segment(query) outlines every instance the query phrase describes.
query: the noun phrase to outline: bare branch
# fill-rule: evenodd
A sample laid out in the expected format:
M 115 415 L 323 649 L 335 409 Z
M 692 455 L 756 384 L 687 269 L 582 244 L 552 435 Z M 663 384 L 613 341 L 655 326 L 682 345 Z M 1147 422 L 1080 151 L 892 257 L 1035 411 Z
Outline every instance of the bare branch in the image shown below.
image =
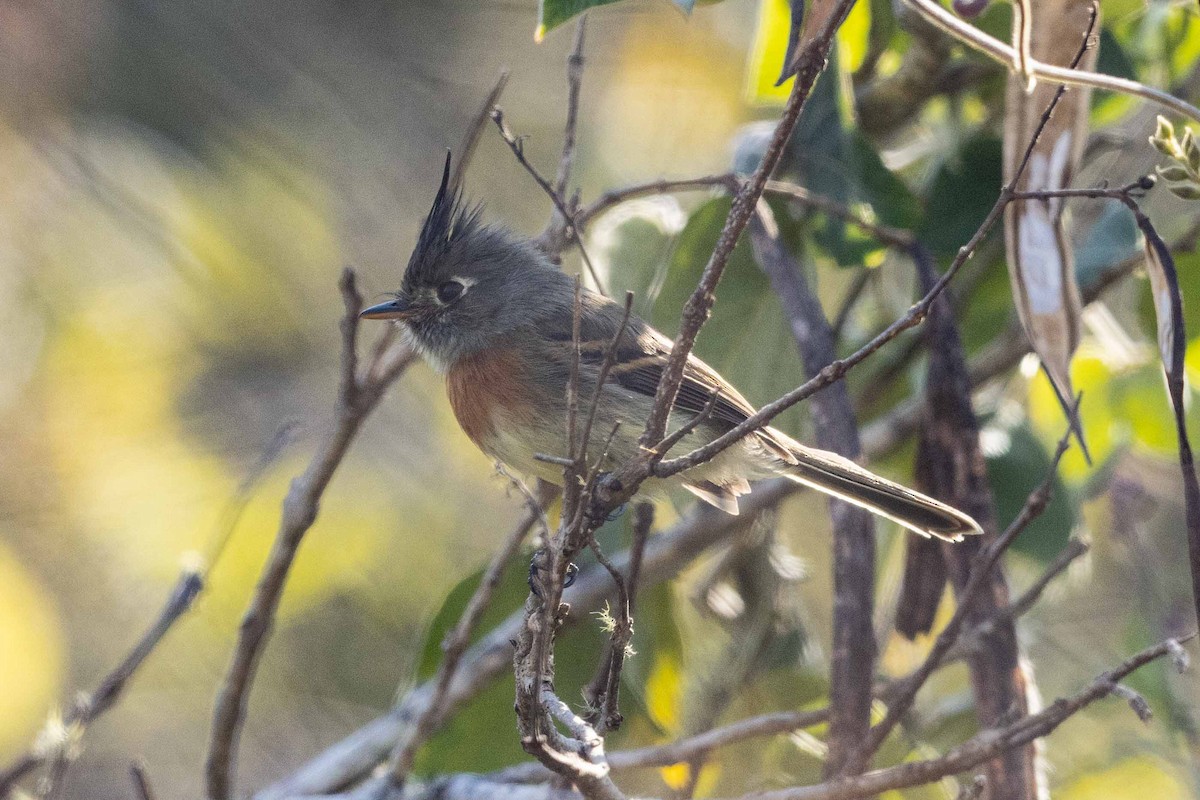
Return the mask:
M 770 713 L 742 720 L 667 744 L 611 753 L 608 757 L 609 766 L 614 771 L 662 767 L 689 762 L 706 756 L 715 750 L 752 739 L 772 736 L 816 726 L 828 721 L 829 713 L 828 708 L 804 712 L 790 711 Z M 524 764 L 502 770 L 492 775 L 498 782 L 533 782 L 547 779 L 550 774 L 539 765 Z
M 1180 644 L 1196 638 L 1194 633 L 1182 639 L 1170 639 L 1141 651 L 1114 668 L 1101 674 L 1074 695 L 1056 700 L 1039 713 L 1024 717 L 1004 727 L 985 730 L 940 757 L 908 762 L 855 776 L 838 778 L 821 784 L 768 791 L 746 796 L 740 800 L 863 800 L 883 792 L 927 784 L 971 770 L 1003 753 L 1048 735 L 1063 723 L 1094 702 L 1112 694 L 1124 679 L 1138 669 L 1165 656 L 1171 656 L 1180 670 L 1186 666 L 1186 653 Z M 752 718 L 669 745 L 613 754 L 609 758 L 611 767 L 625 769 L 638 767 L 665 766 L 683 761 L 694 755 L 749 738 L 790 731 L 821 722 L 818 711 L 812 717 L 796 712 Z M 467 779 L 494 782 L 501 778 L 516 780 L 537 780 L 542 777 L 526 766 L 506 770 L 492 777 L 454 776 L 445 780 Z M 304 798 L 306 793 L 295 791 L 274 796 L 280 798 Z M 545 795 L 531 793 L 519 797 L 539 798 Z M 489 796 L 504 797 L 498 792 Z
M 434 687 L 431 699 L 393 751 L 389 776 L 392 786 L 396 788 L 403 787 L 420 747 L 432 732 L 436 720 L 443 711 L 448 691 L 473 632 L 489 604 L 503 574 L 504 568 L 513 557 L 530 530 L 539 522 L 545 527 L 545 511 L 522 481 L 502 469 L 503 473 L 522 495 L 528 507 L 527 513 L 493 556 L 472 596 L 463 611 L 457 624 L 447 634 L 442 643 L 443 657 L 434 680 Z
M 943 663 L 949 663 L 961 659 L 981 646 L 984 639 L 995 631 L 1003 622 L 1013 621 L 1029 612 L 1040 598 L 1048 584 L 1064 572 L 1076 560 L 1088 552 L 1090 548 L 1086 542 L 1077 538 L 1072 538 L 1064 549 L 1031 586 L 1020 596 L 998 612 L 962 634 L 943 658 Z
M 1200 110 L 1179 98 L 1168 93 L 1130 80 L 1093 72 L 1055 66 L 1029 58 L 1027 62 L 1028 73 L 1038 79 L 1063 85 L 1087 86 L 1143 98 L 1200 123 Z M 932 0 L 904 0 L 930 22 L 964 44 L 1009 67 L 1016 61 L 1017 55 L 1012 47 L 992 37 L 948 12 Z
M 874 518 L 869 512 L 833 497 L 829 504 L 833 527 L 834 586 L 833 643 L 830 665 L 830 698 L 831 710 L 826 776 L 860 771 L 865 765 L 853 758 L 869 728 L 877 646 L 873 626 L 875 559 Z M 816 374 L 836 358 L 832 332 L 821 305 L 797 263 L 779 237 L 779 231 L 769 207 L 762 203 L 750 224 L 752 250 L 761 270 L 766 274 L 779 297 L 808 375 Z M 813 413 L 817 423 L 817 446 L 853 460 L 861 454 L 857 423 L 846 383 L 839 384 L 813 398 Z
M 760 408 L 758 412 L 716 439 L 684 456 L 651 465 L 653 474 L 659 477 L 667 477 L 708 461 L 745 436 L 767 425 L 774 417 L 828 385 L 838 381 L 852 368 L 904 331 L 915 326 L 925 319 L 933 303 L 994 227 L 1013 198 L 1016 187 L 1028 165 L 1033 149 L 1066 89 L 1060 86 L 1041 118 L 1009 183 L 1003 187 L 999 196 L 970 240 L 960 249 L 946 271 L 918 303 L 848 358 L 833 361 L 802 385 Z M 1078 417 L 1071 417 L 1077 435 L 1079 430 Z M 665 370 L 660 385 L 660 394 L 668 375 Z M 687 329 L 686 325 L 680 332 L 681 338 Z M 1095 24 L 1094 12 L 1090 23 Z M 908 0 L 922 3 L 927 0 Z
M 353 270 L 346 268 L 339 283 L 345 308 L 341 324 L 342 342 L 341 375 L 333 429 L 327 435 L 304 473 L 294 480 L 285 499 L 278 532 L 270 554 L 239 629 L 234 654 L 218 693 L 205 763 L 206 791 L 209 800 L 228 800 L 233 791 L 232 772 L 240 732 L 245 716 L 249 690 L 270 631 L 296 553 L 306 532 L 316 520 L 321 497 L 362 424 L 392 382 L 401 374 L 416 355 L 403 346 L 398 353 L 389 348 L 377 348 L 378 359 L 389 358 L 386 368 L 376 361 L 369 365 L 366 379 L 358 379 L 356 344 L 361 297 L 356 287 Z
M 576 142 L 578 114 L 584 65 L 584 48 L 586 33 L 587 14 L 582 14 L 577 22 L 574 45 L 572 52 L 568 59 L 568 91 L 567 112 L 562 153 L 555 182 L 555 191 L 560 197 L 565 196 L 573 164 Z
M 589 223 L 612 208 L 626 201 L 642 197 L 685 191 L 720 189 L 732 194 L 738 194 L 748 183 L 733 172 L 686 179 L 652 181 L 605 192 L 596 201 L 576 212 L 575 223 L 584 231 Z M 878 224 L 851 208 L 831 198 L 812 192 L 802 186 L 779 180 L 768 180 L 762 194 L 784 198 L 809 208 L 815 209 L 853 225 L 887 245 L 904 249 L 912 246 L 913 238 L 911 232 Z
M 63 729 L 76 739 L 81 736 L 91 722 L 112 708 L 120 698 L 127 684 L 173 626 L 190 608 L 203 587 L 203 577 L 196 565 L 187 565 L 183 569 L 164 606 L 154 622 L 120 663 L 101 682 L 93 692 L 79 696 L 60 723 Z M 61 778 L 70 762 L 69 745 L 56 748 L 57 752 L 47 752 L 41 748 L 34 748 L 8 767 L 0 771 L 0 798 L 7 797 L 18 781 L 47 762 L 55 762 L 53 772 L 59 773 L 46 779 L 46 794 L 53 794 L 61 785 Z
M 522 166 L 551 200 L 558 212 L 567 223 L 569 230 L 576 230 L 574 215 L 568 207 L 566 202 L 532 164 L 525 155 L 522 141 L 511 133 L 505 122 L 503 111 L 498 107 L 493 107 L 491 117 L 504 141 Z M 590 277 L 600 293 L 607 296 L 607 292 L 592 261 L 581 243 L 580 253 Z
M 600 407 L 602 394 L 609 374 L 617 359 L 621 340 L 627 329 L 632 310 L 634 295 L 627 290 L 624 301 L 624 309 L 620 324 L 606 348 L 590 403 L 581 438 L 582 442 L 578 461 L 586 463 L 587 450 L 595 420 Z M 578 359 L 578 343 L 574 354 Z
M 960 593 L 957 606 L 951 619 L 939 634 L 925 660 L 917 669 L 903 680 L 899 692 L 890 697 L 887 712 L 881 722 L 872 727 L 861 748 L 864 763 L 879 747 L 890 732 L 911 707 L 917 693 L 937 668 L 957 638 L 981 590 L 988 585 L 990 574 L 1003 554 L 1021 532 L 1044 511 L 1050 500 L 1057 467 L 1068 446 L 1072 432 L 1068 431 L 1060 442 L 1052 460 L 1051 468 L 1042 482 L 1028 497 L 1020 512 L 1003 534 L 978 553 L 966 585 Z
M 841 778 L 818 785 L 763 792 L 754 795 L 754 800 L 861 800 L 882 792 L 926 784 L 973 769 L 1000 754 L 1045 736 L 1090 704 L 1110 694 L 1118 683 L 1137 669 L 1177 650 L 1181 641 L 1188 641 L 1195 637 L 1194 633 L 1182 640 L 1168 640 L 1140 652 L 1113 669 L 1100 675 L 1084 688 L 1070 697 L 1056 700 L 1039 713 L 1025 717 L 1003 728 L 985 730 L 938 758 L 909 762 L 851 777 Z
M 257 800 L 277 800 L 288 797 L 328 792 L 350 784 L 372 770 L 387 755 L 431 698 L 434 684 L 430 679 L 408 693 L 393 710 L 373 720 L 276 784 L 269 786 L 256 795 Z M 755 492 L 743 499 L 743 514 L 737 518 L 709 508 L 698 508 L 674 526 L 647 539 L 638 584 L 652 585 L 667 580 L 707 549 L 742 529 L 757 513 L 777 503 L 796 488 L 794 482 L 778 480 L 759 485 Z M 520 633 L 526 613 L 519 609 L 467 651 L 447 694 L 446 715 L 469 700 L 512 665 L 513 641 Z M 574 609 L 565 622 L 570 625 L 588 617 L 585 611 L 599 607 L 612 591 L 611 579 L 603 568 L 582 571 L 571 590 Z M 628 570 L 631 554 L 626 551 L 610 559 L 618 569 Z
M 756 170 L 748 182 L 744 184 L 735 197 L 725 224 L 699 282 L 683 309 L 680 327 L 658 385 L 654 404 L 640 441 L 644 447 L 650 447 L 663 438 L 682 379 L 685 365 L 701 328 L 707 320 L 715 298 L 715 291 L 736 243 L 749 221 L 765 188 L 769 177 L 777 165 L 815 82 L 823 69 L 833 37 L 853 4 L 853 0 L 839 0 L 824 28 L 797 57 L 795 82 L 781 118 Z

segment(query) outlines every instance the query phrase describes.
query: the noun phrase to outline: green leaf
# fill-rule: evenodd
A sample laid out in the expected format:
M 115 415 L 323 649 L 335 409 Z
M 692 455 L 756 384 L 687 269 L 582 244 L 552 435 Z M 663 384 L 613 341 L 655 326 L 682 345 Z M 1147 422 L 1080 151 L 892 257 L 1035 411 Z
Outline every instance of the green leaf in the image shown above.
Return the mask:
M 535 41 L 539 42 L 544 38 L 545 34 L 574 17 L 592 8 L 618 2 L 618 0 L 540 0 L 538 24 L 535 33 Z
M 886 225 L 903 229 L 914 229 L 919 224 L 922 210 L 920 201 L 900 178 L 885 166 L 876 151 L 862 133 L 856 129 L 849 134 L 850 153 L 856 176 L 857 196 L 870 204 L 880 222 Z
M 1178 442 L 1175 423 L 1168 396 L 1164 386 L 1161 363 L 1156 363 L 1115 376 L 1110 385 L 1108 401 L 1116 418 L 1123 420 L 1128 424 L 1132 441 L 1143 448 L 1165 456 L 1172 456 L 1177 452 Z
M 868 140 L 858 131 L 846 129 L 840 108 L 836 81 L 823 79 L 817 84 L 790 143 L 785 171 L 810 191 L 849 206 L 866 201 L 883 224 L 908 229 L 914 228 L 920 218 L 920 203 L 901 179 L 888 170 Z M 872 254 L 880 253 L 883 247 L 874 238 L 839 218 L 818 213 L 813 240 L 841 266 L 858 266 L 872 262 Z
M 1200 22 L 1191 9 L 1180 6 L 1172 9 L 1167 24 L 1176 28 L 1178 33 L 1177 41 L 1171 49 L 1170 54 L 1172 79 L 1170 85 L 1186 76 L 1192 69 L 1200 56 Z
M 1154 137 L 1163 141 L 1170 141 L 1175 139 L 1175 131 L 1172 123 L 1165 116 L 1158 115 L 1156 121 L 1156 130 Z
M 1029 494 L 1050 471 L 1051 460 L 1038 439 L 1029 428 L 1023 424 L 1010 428 L 985 427 L 985 442 L 991 442 L 987 455 L 989 481 L 995 497 L 999 521 L 1002 528 L 1008 525 L 1021 511 Z M 1053 481 L 1052 498 L 1045 510 L 1014 542 L 1012 550 L 1026 554 L 1043 563 L 1050 563 L 1066 545 L 1075 523 L 1076 513 L 1064 483 L 1056 476 Z
M 526 757 L 520 746 L 513 709 L 512 672 L 507 671 L 452 717 L 446 726 L 423 747 L 415 765 L 419 774 L 439 774 L 458 771 L 489 771 L 523 761 Z M 556 682 L 563 687 L 563 697 L 578 697 L 577 688 L 589 680 L 604 638 L 597 626 L 584 624 L 565 629 L 556 646 Z M 482 569 L 462 581 L 452 589 L 430 625 L 422 648 L 417 677 L 424 679 L 434 675 L 442 657 L 440 645 L 446 633 L 456 624 L 482 576 Z M 528 594 L 527 571 L 530 555 L 526 551 L 516 556 L 507 566 L 491 603 L 477 626 L 473 642 L 489 631 L 522 605 Z
M 1189 200 L 1195 200 L 1200 199 L 1200 186 L 1194 183 L 1175 184 L 1167 187 L 1169 191 L 1182 199 Z
M 625 291 L 634 291 L 634 310 L 639 316 L 648 317 L 667 274 L 675 241 L 686 220 L 684 213 L 673 199 L 665 197 L 625 204 L 611 216 L 606 216 L 590 229 L 588 244 L 593 260 L 608 273 L 608 283 L 615 287 L 618 297 Z
M 968 140 L 941 165 L 928 192 L 928 199 L 924 218 L 917 235 L 936 256 L 952 257 L 960 247 L 967 243 L 994 204 L 1002 184 L 1002 147 L 999 138 L 982 134 Z
M 1158 175 L 1167 180 L 1172 181 L 1186 181 L 1192 176 L 1187 169 L 1181 166 L 1175 165 L 1171 165 L 1166 167 L 1156 167 Z
M 1182 148 L 1189 168 L 1195 173 L 1200 173 L 1200 146 L 1198 146 L 1193 134 L 1191 128 L 1187 128 L 1183 137 L 1182 144 Z
M 1156 136 L 1151 136 L 1148 141 L 1156 150 L 1165 155 L 1172 158 L 1177 158 L 1179 154 L 1176 146 L 1173 140 L 1168 140 L 1160 138 Z

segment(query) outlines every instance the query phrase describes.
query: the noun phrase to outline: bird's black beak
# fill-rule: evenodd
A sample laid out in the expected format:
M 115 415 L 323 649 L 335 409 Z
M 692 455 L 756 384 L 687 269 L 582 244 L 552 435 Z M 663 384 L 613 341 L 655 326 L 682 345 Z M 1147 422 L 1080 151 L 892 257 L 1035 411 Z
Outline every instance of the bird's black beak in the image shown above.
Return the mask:
M 362 310 L 359 315 L 362 319 L 372 319 L 393 320 L 405 318 L 410 308 L 410 304 L 405 300 L 400 298 L 396 298 L 369 307 Z

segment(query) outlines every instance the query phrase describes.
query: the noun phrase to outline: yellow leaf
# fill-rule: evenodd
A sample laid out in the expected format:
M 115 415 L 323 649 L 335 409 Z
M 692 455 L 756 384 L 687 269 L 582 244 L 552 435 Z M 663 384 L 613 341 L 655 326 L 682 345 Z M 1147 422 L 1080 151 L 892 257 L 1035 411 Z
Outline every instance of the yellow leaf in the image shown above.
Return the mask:
M 682 670 L 677 655 L 665 651 L 657 657 L 647 681 L 646 690 L 647 710 L 652 720 L 663 729 L 670 732 L 676 730 L 679 724 L 679 712 L 682 689 Z
M 60 701 L 64 649 L 58 616 L 49 593 L 25 571 L 12 553 L 0 545 L 0 685 L 3 689 L 3 698 L 0 702 L 0 764 L 26 748 L 36 733 L 45 723 L 52 708 Z
M 781 72 L 786 51 L 791 21 L 791 10 L 787 0 L 760 0 L 756 28 L 749 58 L 747 97 L 752 104 L 783 105 L 790 93 L 793 78 L 778 86 L 774 86 Z
M 871 5 L 867 0 L 860 0 L 855 3 L 837 34 L 837 41 L 841 65 L 847 73 L 853 73 L 862 66 L 869 46 L 869 38 L 871 22 Z
M 1102 464 L 1111 453 L 1128 439 L 1127 422 L 1115 417 L 1110 394 L 1110 384 L 1114 377 L 1113 370 L 1091 343 L 1085 342 L 1071 364 L 1070 375 L 1073 386 L 1084 395 L 1080 413 L 1082 427 L 1095 465 Z M 1042 440 L 1050 447 L 1062 436 L 1066 424 L 1057 397 L 1044 372 L 1040 369 L 1030 382 L 1028 389 L 1028 406 L 1030 419 Z M 1061 473 L 1067 480 L 1081 480 L 1091 471 L 1078 447 L 1073 447 L 1064 455 L 1061 465 Z
M 1192 795 L 1167 763 L 1150 756 L 1137 756 L 1120 762 L 1105 770 L 1084 776 L 1054 794 L 1060 800 L 1142 800 L 1147 797 L 1156 800 L 1185 800 Z
M 671 788 L 675 790 L 681 790 L 688 785 L 690 777 L 690 766 L 686 763 L 680 763 L 669 766 L 660 768 L 660 775 L 664 782 Z

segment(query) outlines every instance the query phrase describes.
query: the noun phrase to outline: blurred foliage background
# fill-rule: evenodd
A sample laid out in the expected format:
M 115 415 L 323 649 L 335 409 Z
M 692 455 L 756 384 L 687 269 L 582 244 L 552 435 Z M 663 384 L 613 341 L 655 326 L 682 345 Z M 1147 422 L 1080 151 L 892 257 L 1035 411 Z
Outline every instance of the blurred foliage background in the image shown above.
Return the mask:
M 185 559 L 212 554 L 235 491 L 284 423 L 296 424 L 290 444 L 256 487 L 200 602 L 142 670 L 121 707 L 95 724 L 66 791 L 73 798 L 128 797 L 128 760 L 144 757 L 162 797 L 197 796 L 204 735 L 237 622 L 269 545 L 288 480 L 302 468 L 335 400 L 339 269 L 356 265 L 371 298 L 396 287 L 446 148 L 455 145 L 502 66 L 513 72 L 501 104 L 532 160 L 551 172 L 560 147 L 569 25 L 534 45 L 534 0 L 305 0 L 293 3 L 162 0 L 0 0 L 0 579 L 0 763 L 25 750 L 52 712 L 114 665 L 155 613 Z M 300 556 L 253 697 L 239 770 L 242 786 L 260 786 L 387 708 L 397 693 L 436 667 L 436 645 L 520 504 L 454 424 L 436 374 L 418 366 L 393 390 L 338 473 Z M 1074 375 L 1094 464 L 1068 453 L 1055 504 L 1019 542 L 1007 565 L 1018 590 L 1034 579 L 1073 533 L 1094 545 L 1018 628 L 1043 698 L 1068 692 L 1133 649 L 1188 628 L 1191 613 L 1173 428 L 1154 343 L 1153 307 L 1142 275 L 1123 281 L 1088 308 Z M 825 501 L 799 496 L 783 505 L 776 525 L 761 525 L 675 582 L 643 593 L 625 702 L 628 722 L 609 749 L 659 742 L 743 715 L 824 700 L 830 588 Z M 785 0 L 727 0 L 683 14 L 667 0 L 633 0 L 595 11 L 590 21 L 576 177 L 586 199 L 619 184 L 751 167 L 783 95 L 773 84 L 787 21 Z M 898 71 L 922 40 L 901 27 L 889 0 L 859 0 L 797 134 L 784 170 L 790 178 L 891 225 L 914 230 L 943 259 L 967 240 L 999 189 L 1003 71 L 948 46 L 924 93 L 879 112 L 862 88 Z M 1154 664 L 1131 681 L 1158 713 L 1146 727 L 1120 702 L 1101 703 L 1045 742 L 1046 779 L 1062 798 L 1189 797 L 1200 793 L 1197 681 Z M 615 288 L 636 290 L 638 311 L 670 332 L 725 216 L 727 201 L 700 193 L 626 203 L 591 227 L 587 245 Z M 860 272 L 870 270 L 863 298 L 841 329 L 849 351 L 910 305 L 914 290 L 911 265 L 834 220 L 780 203 L 775 210 L 832 313 Z M 760 404 L 802 380 L 798 357 L 768 282 L 740 249 L 697 350 Z M 977 399 L 1002 522 L 1009 521 L 1042 473 L 1064 420 L 1049 387 L 1028 362 L 982 387 Z M 1183 0 L 1104 0 L 1100 68 L 1199 98 L 1200 14 Z M 502 680 L 422 751 L 420 771 L 487 770 L 522 759 L 512 719 L 510 686 Z M 1126 182 L 1153 169 L 1153 108 L 1097 93 L 1081 185 Z M 698 793 L 734 793 L 819 777 L 820 744 L 800 735 L 725 750 L 701 773 Z M 962 665 L 943 670 L 922 696 L 915 722 L 883 750 L 886 764 L 949 747 L 974 730 L 970 693 Z M 470 196 L 486 201 L 488 218 L 534 234 L 550 206 L 489 129 L 467 177 Z M 982 353 L 1015 319 L 998 239 L 983 248 L 956 288 L 969 352 Z M 1076 204 L 1073 227 L 1080 280 L 1085 287 L 1141 249 L 1131 218 L 1113 205 Z M 849 377 L 864 423 L 920 390 L 921 353 L 902 340 Z M 903 564 L 903 534 L 881 524 L 880 619 L 885 673 L 903 674 L 929 646 L 892 635 L 889 616 Z M 564 698 L 591 675 L 602 634 L 598 626 L 569 635 L 558 656 Z M 1167 240 L 1195 242 L 1196 206 L 1157 191 L 1146 207 Z M 687 781 L 686 771 L 647 771 L 631 789 L 660 794 Z M 1200 257 L 1188 249 L 1177 256 L 1186 298 L 1200 299 Z M 523 568 L 516 564 L 494 613 L 499 619 L 523 599 Z M 979 24 L 1007 39 L 1009 7 L 994 3 Z M 911 480 L 911 446 L 874 466 Z M 628 518 L 605 527 L 610 548 L 629 537 Z M 801 407 L 781 422 L 802 437 L 809 423 Z M 906 791 L 904 797 L 953 797 L 953 786 Z M 659 499 L 660 526 L 687 501 Z M 1187 351 L 1193 381 L 1200 377 L 1200 338 Z M 1188 306 L 1190 331 L 1200 333 L 1200 300 Z

